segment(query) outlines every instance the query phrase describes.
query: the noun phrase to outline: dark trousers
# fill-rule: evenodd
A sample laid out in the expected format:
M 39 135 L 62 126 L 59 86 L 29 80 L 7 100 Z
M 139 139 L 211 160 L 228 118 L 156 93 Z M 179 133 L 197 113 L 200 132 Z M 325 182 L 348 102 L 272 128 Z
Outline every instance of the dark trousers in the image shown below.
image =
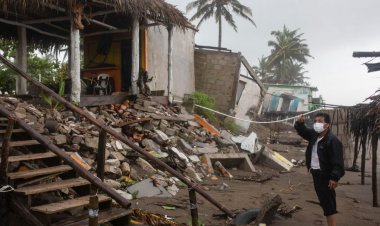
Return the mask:
M 311 169 L 310 171 L 313 177 L 314 185 L 315 190 L 322 208 L 325 216 L 329 216 L 337 213 L 336 206 L 336 194 L 334 189 L 330 189 L 328 186 L 329 184 L 329 180 L 328 176 L 322 174 L 320 170 L 315 170 Z

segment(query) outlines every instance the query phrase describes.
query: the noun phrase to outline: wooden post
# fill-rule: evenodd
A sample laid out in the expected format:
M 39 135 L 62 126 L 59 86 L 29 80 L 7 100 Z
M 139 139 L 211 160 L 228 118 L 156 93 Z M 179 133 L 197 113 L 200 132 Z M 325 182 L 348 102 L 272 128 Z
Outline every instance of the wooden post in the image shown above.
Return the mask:
M 24 27 L 19 27 L 21 26 L 17 27 L 18 37 L 16 61 L 18 66 L 23 70 L 26 72 L 27 70 L 27 43 L 26 28 Z M 16 94 L 20 95 L 24 95 L 27 94 L 27 80 L 21 76 L 19 74 L 16 78 Z
M 78 28 L 76 28 L 73 19 L 71 20 L 70 41 L 70 65 L 71 87 L 71 97 L 70 95 L 71 102 L 76 103 L 74 104 L 79 104 L 80 100 L 81 89 L 80 72 L 80 32 Z
M 8 182 L 7 179 L 8 161 L 10 145 L 10 142 L 14 126 L 15 122 L 16 121 L 12 118 L 14 117 L 9 117 L 8 124 L 5 135 L 4 136 L 2 144 L 1 160 L 0 167 L 0 177 L 1 181 L 0 185 L 9 183 Z
M 99 202 L 97 194 L 97 190 L 95 187 L 91 186 L 90 198 L 89 203 L 89 210 L 88 208 L 89 214 L 89 226 L 98 226 L 98 222 L 99 206 Z
M 168 74 L 168 93 L 169 103 L 172 103 L 173 101 L 173 81 L 172 64 L 172 60 L 173 42 L 173 27 L 174 26 L 170 25 L 167 27 L 168 33 L 168 68 L 167 66 Z
M 190 206 L 192 221 L 192 226 L 198 226 L 198 207 L 197 203 L 196 194 L 195 190 L 193 188 L 189 188 L 189 192 Z
M 137 81 L 138 83 L 140 65 L 139 48 L 140 50 L 139 37 L 139 22 L 138 18 L 134 18 L 133 20 L 132 35 L 132 77 L 131 82 L 132 82 L 131 86 L 133 95 L 137 95 L 139 93 L 138 86 Z
M 364 185 L 365 183 L 365 169 L 366 153 L 366 149 L 367 135 L 363 136 L 361 142 L 362 146 L 361 167 L 361 185 Z
M 103 182 L 104 180 L 104 176 L 105 158 L 106 140 L 107 134 L 105 130 L 101 129 L 100 128 L 99 139 L 98 147 L 97 160 L 97 175 Z
M 357 160 L 359 152 L 359 136 L 355 136 L 354 141 L 354 155 L 352 168 L 353 170 L 357 169 Z
M 372 139 L 372 179 L 372 183 L 373 201 L 373 207 L 378 207 L 377 188 L 377 157 L 378 141 L 379 137 L 378 134 L 373 134 Z

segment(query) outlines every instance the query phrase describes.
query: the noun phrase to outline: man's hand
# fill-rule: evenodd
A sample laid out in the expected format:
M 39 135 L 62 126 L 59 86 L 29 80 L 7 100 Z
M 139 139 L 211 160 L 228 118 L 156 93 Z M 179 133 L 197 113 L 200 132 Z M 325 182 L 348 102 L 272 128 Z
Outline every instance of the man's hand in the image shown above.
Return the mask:
M 336 181 L 330 180 L 329 181 L 329 185 L 328 186 L 331 190 L 334 189 L 338 186 L 338 183 Z
M 301 124 L 305 123 L 304 115 L 302 115 L 297 119 L 297 123 Z

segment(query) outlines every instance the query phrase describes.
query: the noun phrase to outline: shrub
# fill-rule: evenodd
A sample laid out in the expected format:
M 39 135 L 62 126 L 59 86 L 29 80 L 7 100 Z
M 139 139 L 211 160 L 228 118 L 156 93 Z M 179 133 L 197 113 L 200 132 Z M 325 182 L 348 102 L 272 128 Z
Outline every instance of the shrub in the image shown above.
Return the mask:
M 214 109 L 215 105 L 215 101 L 214 98 L 211 97 L 203 92 L 197 91 L 193 93 L 193 97 L 195 104 L 212 109 Z M 218 121 L 214 113 L 213 112 L 206 109 L 198 108 L 196 108 L 195 111 L 196 113 L 201 115 L 208 119 L 212 124 L 217 125 L 218 123 Z

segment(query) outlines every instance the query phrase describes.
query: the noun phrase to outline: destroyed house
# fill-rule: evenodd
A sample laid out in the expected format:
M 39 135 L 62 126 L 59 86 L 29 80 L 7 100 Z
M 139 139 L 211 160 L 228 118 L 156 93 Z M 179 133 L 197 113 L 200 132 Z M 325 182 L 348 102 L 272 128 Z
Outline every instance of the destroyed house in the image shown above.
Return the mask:
M 245 58 L 241 53 L 236 53 L 229 51 L 218 51 L 214 49 L 198 48 L 195 51 L 195 79 L 196 77 L 195 87 L 197 91 L 202 91 L 215 99 L 215 106 L 216 110 L 245 120 L 253 119 L 260 111 L 264 98 L 266 92 L 266 88 L 257 76 Z M 234 120 L 243 132 L 249 130 L 250 122 L 239 120 Z
M 49 0 L 13 1 L 1 0 L 2 8 L 0 19 L 1 37 L 16 40 L 18 44 L 18 52 L 16 62 L 23 70 L 27 70 L 26 56 L 27 52 L 27 46 L 34 45 L 48 49 L 52 47 L 68 49 L 69 69 L 67 87 L 70 92 L 72 102 L 79 103 L 83 106 L 116 103 L 124 99 L 128 95 L 142 93 L 169 97 L 171 102 L 175 97 L 182 98 L 184 94 L 192 93 L 194 89 L 194 38 L 195 30 L 181 12 L 172 5 L 162 0 L 93 0 L 85 1 Z M 29 89 L 25 79 L 17 79 L 16 94 L 27 94 Z
M 315 87 L 305 86 L 299 85 L 277 84 L 265 84 L 267 88 L 267 93 L 264 100 L 263 109 L 262 113 L 266 115 L 278 116 L 283 115 L 293 115 L 312 110 L 314 107 L 313 99 L 315 96 L 315 92 L 319 90 Z

